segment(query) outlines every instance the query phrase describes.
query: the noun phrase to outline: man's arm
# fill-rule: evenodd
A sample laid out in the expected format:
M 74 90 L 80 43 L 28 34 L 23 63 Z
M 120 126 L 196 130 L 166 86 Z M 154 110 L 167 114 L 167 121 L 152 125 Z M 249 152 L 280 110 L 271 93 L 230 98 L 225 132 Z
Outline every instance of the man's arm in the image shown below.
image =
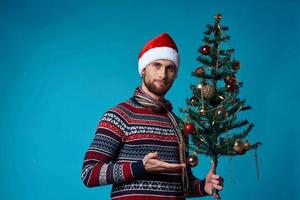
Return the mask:
M 120 149 L 122 146 L 125 139 L 124 129 L 125 131 L 127 126 L 122 117 L 112 110 L 105 113 L 97 128 L 95 136 L 89 148 L 86 152 L 82 168 L 82 179 L 84 183 L 88 187 L 93 187 L 103 185 L 118 183 L 132 180 L 137 177 L 141 176 L 147 173 L 144 168 L 142 160 L 130 162 L 116 163 L 114 161 L 118 154 Z

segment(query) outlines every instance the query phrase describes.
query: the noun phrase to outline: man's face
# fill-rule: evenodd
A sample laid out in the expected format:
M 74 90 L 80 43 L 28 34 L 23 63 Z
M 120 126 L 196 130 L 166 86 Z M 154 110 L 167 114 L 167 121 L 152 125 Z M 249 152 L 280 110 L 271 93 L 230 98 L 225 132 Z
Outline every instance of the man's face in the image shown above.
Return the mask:
M 177 73 L 177 68 L 173 62 L 168 60 L 157 60 L 152 62 L 143 70 L 142 74 L 143 78 L 143 82 L 144 84 L 150 92 L 158 96 L 164 96 L 168 90 L 169 90 L 173 83 L 176 77 Z

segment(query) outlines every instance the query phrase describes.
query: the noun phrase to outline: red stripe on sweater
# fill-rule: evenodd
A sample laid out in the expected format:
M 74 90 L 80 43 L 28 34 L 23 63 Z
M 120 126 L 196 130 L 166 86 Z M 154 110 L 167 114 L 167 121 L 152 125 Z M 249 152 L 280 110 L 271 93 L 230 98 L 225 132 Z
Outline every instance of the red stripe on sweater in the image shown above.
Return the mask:
M 104 128 L 114 132 L 118 136 L 124 141 L 126 136 L 125 136 L 124 132 L 119 129 L 118 127 L 111 123 L 106 121 L 100 121 L 99 124 L 98 128 Z
M 90 150 L 86 153 L 84 160 L 87 160 L 92 159 L 104 162 L 109 160 L 112 158 L 102 153 Z
M 125 163 L 123 164 L 123 168 L 124 176 L 125 180 L 130 180 L 134 177 L 133 176 L 131 168 L 131 163 Z
M 100 169 L 100 165 L 98 164 L 96 164 L 93 169 L 91 175 L 90 179 L 89 180 L 88 185 L 93 186 L 95 186 L 99 184 L 99 179 Z
M 123 117 L 124 120 L 129 124 L 136 124 L 149 125 L 153 125 L 157 126 L 158 125 L 162 127 L 166 127 L 169 128 L 171 127 L 169 122 L 166 122 L 153 119 L 154 120 L 137 119 L 129 117 L 123 110 L 116 108 L 113 110 Z M 161 117 L 167 118 L 167 116 L 165 115 L 157 115 L 152 112 L 152 116 L 157 117 L 163 118 Z M 140 109 L 138 113 L 136 112 L 133 114 L 137 115 L 137 114 L 141 115 L 145 114 L 141 111 L 146 109 Z M 146 115 L 149 116 L 149 115 L 150 114 Z

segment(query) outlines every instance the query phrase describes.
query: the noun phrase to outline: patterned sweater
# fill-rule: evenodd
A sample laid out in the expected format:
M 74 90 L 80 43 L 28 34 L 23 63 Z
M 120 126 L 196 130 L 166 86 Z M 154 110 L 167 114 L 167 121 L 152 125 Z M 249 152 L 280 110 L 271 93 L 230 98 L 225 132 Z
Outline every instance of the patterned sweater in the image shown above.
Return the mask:
M 181 199 L 185 199 L 185 197 L 203 196 L 207 195 L 204 189 L 205 180 L 201 180 L 197 179 L 193 176 L 190 168 L 186 169 L 189 179 L 189 190 L 187 194 L 183 194 L 182 177 L 181 171 L 154 173 L 150 173 L 145 171 L 142 161 L 145 155 L 151 152 L 159 152 L 160 160 L 172 163 L 179 163 L 179 144 L 170 120 L 166 113 L 157 112 L 141 105 L 134 96 L 126 102 L 121 103 L 104 114 L 97 128 L 95 136 L 85 156 L 82 169 L 82 180 L 87 187 L 91 187 L 112 184 L 111 198 L 115 200 L 136 200 L 140 199 L 159 200 L 166 199 L 170 200 Z

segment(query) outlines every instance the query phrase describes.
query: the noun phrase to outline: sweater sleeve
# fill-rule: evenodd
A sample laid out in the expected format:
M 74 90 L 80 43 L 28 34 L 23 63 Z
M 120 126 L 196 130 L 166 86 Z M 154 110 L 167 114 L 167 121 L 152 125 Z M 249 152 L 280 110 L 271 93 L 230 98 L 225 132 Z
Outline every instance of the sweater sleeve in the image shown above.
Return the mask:
M 92 142 L 85 155 L 82 168 L 82 180 L 84 184 L 88 187 L 92 187 L 110 184 L 115 184 L 123 182 L 132 180 L 147 173 L 144 168 L 142 160 L 138 161 L 126 162 L 115 162 L 119 151 L 122 147 L 125 139 L 125 134 L 127 127 L 126 123 L 119 114 L 111 110 L 104 114 L 97 128 L 96 133 Z
M 187 197 L 201 197 L 209 195 L 205 192 L 204 188 L 205 184 L 205 179 L 201 180 L 197 178 L 194 176 L 190 167 L 187 168 L 187 172 L 189 179 L 189 189 Z

